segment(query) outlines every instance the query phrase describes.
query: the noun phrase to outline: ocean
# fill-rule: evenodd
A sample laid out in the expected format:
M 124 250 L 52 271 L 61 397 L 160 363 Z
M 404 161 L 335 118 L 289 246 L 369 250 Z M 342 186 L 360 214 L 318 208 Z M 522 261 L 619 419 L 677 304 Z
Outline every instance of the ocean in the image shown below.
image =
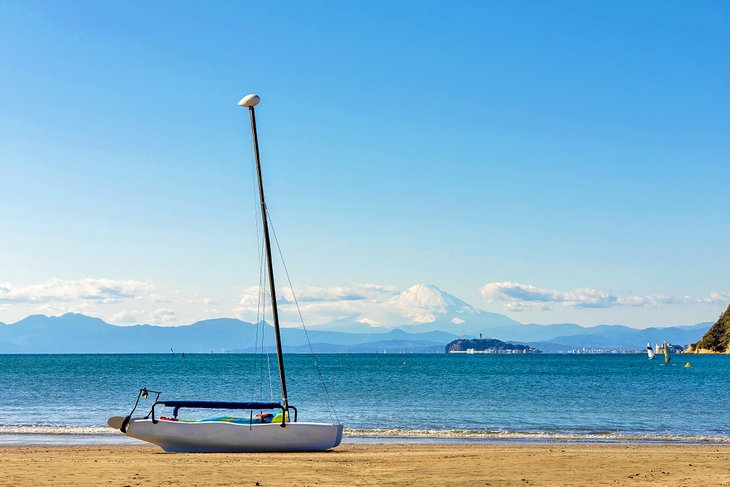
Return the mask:
M 327 354 L 316 357 L 327 394 L 320 380 L 310 355 L 285 355 L 290 403 L 298 408 L 300 421 L 341 421 L 345 426 L 345 441 L 438 441 L 477 442 L 482 441 L 697 442 L 730 443 L 730 356 L 675 356 L 667 367 L 660 356 L 650 362 L 644 354 L 562 355 Z M 0 444 L 34 444 L 121 443 L 133 441 L 106 426 L 107 416 L 128 414 L 140 387 L 162 391 L 161 399 L 184 399 L 242 401 L 280 399 L 276 356 L 241 354 L 130 354 L 126 355 L 0 355 Z M 214 410 L 191 414 L 218 415 Z

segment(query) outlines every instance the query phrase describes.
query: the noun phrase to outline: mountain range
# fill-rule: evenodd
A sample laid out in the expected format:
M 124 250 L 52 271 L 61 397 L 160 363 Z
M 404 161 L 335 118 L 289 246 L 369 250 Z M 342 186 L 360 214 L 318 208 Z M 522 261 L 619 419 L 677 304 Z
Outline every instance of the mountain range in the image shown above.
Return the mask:
M 522 324 L 504 315 L 482 311 L 434 286 L 419 284 L 381 303 L 363 307 L 361 312 L 305 331 L 300 328 L 282 328 L 282 338 L 285 353 L 309 352 L 310 348 L 319 353 L 443 352 L 445 344 L 459 338 L 493 338 L 513 343 L 525 344 L 547 352 L 565 352 L 582 349 L 616 350 L 621 351 L 643 349 L 647 341 L 654 343 L 665 341 L 675 344 L 688 344 L 701 338 L 712 323 L 670 327 L 638 329 L 619 325 L 585 327 L 574 324 L 554 324 L 550 325 Z M 0 324 L 0 353 L 169 353 L 171 349 L 177 352 L 196 353 L 223 352 L 254 352 L 256 343 L 273 347 L 273 329 L 268 323 L 255 324 L 228 318 L 213 319 L 180 326 L 155 326 L 151 325 L 115 326 L 98 319 L 80 314 L 69 313 L 59 317 L 33 315 L 13 324 Z

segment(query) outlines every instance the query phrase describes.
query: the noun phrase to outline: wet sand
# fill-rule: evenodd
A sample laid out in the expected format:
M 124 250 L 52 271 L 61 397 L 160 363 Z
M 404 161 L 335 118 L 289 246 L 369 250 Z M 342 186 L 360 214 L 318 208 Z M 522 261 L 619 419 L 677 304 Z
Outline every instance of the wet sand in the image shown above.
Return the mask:
M 687 485 L 730 485 L 730 447 L 699 445 L 608 445 L 554 444 L 520 445 L 427 444 L 345 444 L 330 452 L 285 454 L 167 454 L 152 446 L 18 446 L 0 447 L 0 485 L 15 486 L 63 485 L 156 486 L 182 485 L 199 486 L 334 486 L 403 485 L 436 486 L 508 485 L 513 486 L 552 485 L 580 486 L 589 485 Z

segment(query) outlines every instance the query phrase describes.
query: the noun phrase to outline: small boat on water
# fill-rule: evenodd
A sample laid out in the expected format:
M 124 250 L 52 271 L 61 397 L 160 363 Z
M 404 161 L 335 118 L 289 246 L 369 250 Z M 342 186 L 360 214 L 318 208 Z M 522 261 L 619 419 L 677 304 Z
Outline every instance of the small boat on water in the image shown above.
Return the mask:
M 662 345 L 656 343 L 656 347 L 657 348 L 653 349 L 650 342 L 647 342 L 647 355 L 649 360 L 653 359 L 658 355 L 662 355 L 664 359 L 664 364 L 667 365 L 670 363 L 671 359 L 670 352 L 673 348 L 673 346 L 667 342 L 665 340 Z
M 654 359 L 655 355 L 655 354 L 650 343 L 651 342 L 647 342 L 647 351 L 648 359 L 650 360 Z
M 260 161 L 254 108 L 261 100 L 256 94 L 250 94 L 241 99 L 238 105 L 249 110 L 258 186 L 271 307 L 282 396 L 281 402 L 241 402 L 185 400 L 160 400 L 160 392 L 140 389 L 132 411 L 127 416 L 115 416 L 108 419 L 108 425 L 131 437 L 158 445 L 164 450 L 170 452 L 270 452 L 321 451 L 333 448 L 340 444 L 344 425 L 337 423 L 298 422 L 298 411 L 288 400 L 280 331 L 279 317 L 275 287 L 270 238 Z M 200 420 L 186 420 L 178 417 L 181 409 L 247 410 L 248 414 L 242 418 L 226 416 Z M 151 409 L 145 416 L 134 416 L 141 399 L 146 399 L 153 394 Z M 172 408 L 172 414 L 167 416 L 155 415 L 162 408 Z

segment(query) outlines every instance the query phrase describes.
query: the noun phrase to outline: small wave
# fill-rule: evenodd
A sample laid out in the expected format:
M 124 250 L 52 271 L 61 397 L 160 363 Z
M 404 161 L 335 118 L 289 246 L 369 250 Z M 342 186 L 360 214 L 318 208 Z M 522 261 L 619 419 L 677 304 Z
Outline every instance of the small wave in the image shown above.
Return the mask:
M 473 430 L 415 430 L 393 429 L 347 429 L 343 430 L 346 436 L 360 438 L 421 438 L 505 440 L 527 441 L 531 440 L 546 441 L 554 440 L 565 441 L 590 441 L 665 442 L 685 442 L 730 443 L 730 437 L 726 436 L 662 434 L 639 434 L 608 432 L 536 432 Z
M 82 426 L 60 425 L 0 425 L 0 435 L 84 435 L 88 436 L 111 435 L 115 434 L 115 430 L 111 428 L 103 426 Z

